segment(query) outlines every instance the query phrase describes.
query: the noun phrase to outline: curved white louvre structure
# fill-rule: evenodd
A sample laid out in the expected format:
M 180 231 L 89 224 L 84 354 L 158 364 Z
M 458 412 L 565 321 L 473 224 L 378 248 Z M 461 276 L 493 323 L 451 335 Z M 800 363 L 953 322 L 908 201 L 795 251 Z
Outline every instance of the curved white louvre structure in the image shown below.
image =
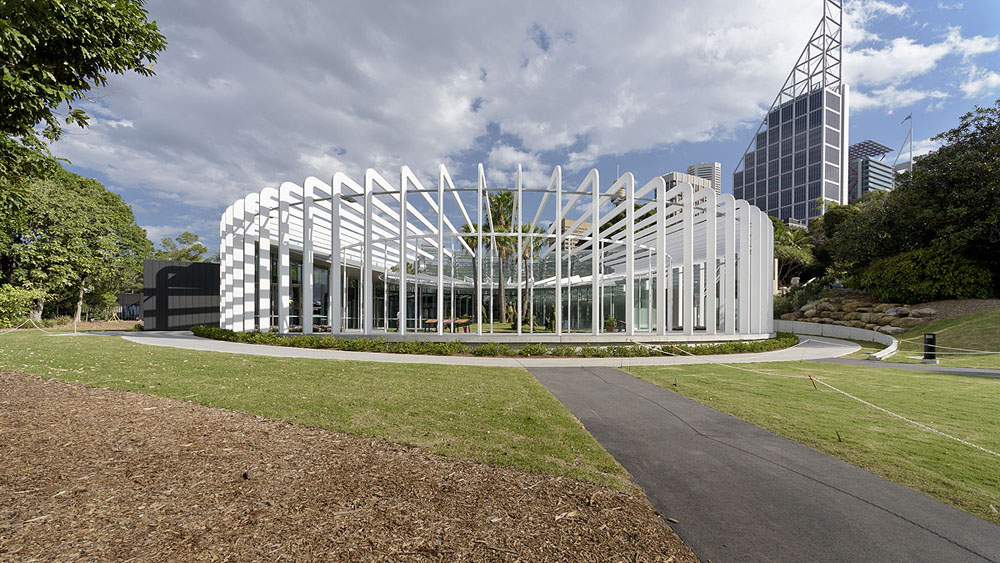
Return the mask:
M 397 183 L 370 169 L 360 181 L 338 172 L 329 184 L 311 176 L 300 186 L 289 181 L 238 200 L 224 212 L 221 222 L 221 326 L 237 331 L 326 332 L 412 338 L 529 341 L 684 341 L 765 338 L 772 332 L 773 231 L 769 217 L 745 201 L 686 184 L 668 185 L 661 176 L 637 188 L 631 172 L 602 187 L 595 169 L 574 189 L 564 189 L 561 168 L 555 167 L 547 186 L 523 186 L 519 167 L 512 188 L 488 188 L 482 164 L 475 184 L 457 187 L 442 164 L 435 184 L 423 184 L 408 167 L 402 167 Z

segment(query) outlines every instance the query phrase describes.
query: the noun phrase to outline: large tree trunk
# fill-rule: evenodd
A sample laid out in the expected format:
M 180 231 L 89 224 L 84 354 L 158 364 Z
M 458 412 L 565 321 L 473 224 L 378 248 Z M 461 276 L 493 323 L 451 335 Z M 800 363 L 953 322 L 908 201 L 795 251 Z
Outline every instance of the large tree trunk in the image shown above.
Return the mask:
M 44 307 L 44 300 L 39 300 L 35 302 L 35 303 L 32 311 L 30 315 L 30 319 L 36 322 L 40 322 L 41 320 Z
M 79 290 L 78 297 L 75 309 L 74 323 L 79 323 L 81 319 L 82 304 L 84 296 L 84 289 L 82 285 Z

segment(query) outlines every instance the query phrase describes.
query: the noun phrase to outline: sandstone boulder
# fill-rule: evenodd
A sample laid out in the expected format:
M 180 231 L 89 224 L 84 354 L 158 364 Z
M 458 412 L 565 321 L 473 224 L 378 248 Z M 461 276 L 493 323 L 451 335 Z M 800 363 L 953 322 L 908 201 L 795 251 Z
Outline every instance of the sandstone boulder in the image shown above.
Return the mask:
M 888 326 L 883 326 L 878 329 L 881 332 L 888 334 L 900 334 L 906 331 L 904 328 L 892 326 L 886 325 Z
M 795 313 L 785 313 L 787 314 L 782 314 L 780 317 L 781 320 L 792 321 L 796 320 L 799 316 Z
M 883 304 L 878 304 L 874 306 L 874 311 L 877 312 L 883 313 L 893 308 L 900 307 L 900 304 L 886 303 L 881 303 Z
M 893 307 L 886 310 L 884 314 L 892 316 L 904 317 L 908 316 L 910 312 L 909 308 L 899 306 L 901 307 Z
M 898 318 L 890 324 L 895 327 L 900 327 L 906 329 L 915 327 L 925 323 L 926 322 L 924 319 L 908 317 L 904 317 L 902 318 Z
M 936 310 L 932 308 L 919 308 L 917 309 L 911 309 L 909 315 L 910 317 L 925 318 L 930 318 L 937 314 Z

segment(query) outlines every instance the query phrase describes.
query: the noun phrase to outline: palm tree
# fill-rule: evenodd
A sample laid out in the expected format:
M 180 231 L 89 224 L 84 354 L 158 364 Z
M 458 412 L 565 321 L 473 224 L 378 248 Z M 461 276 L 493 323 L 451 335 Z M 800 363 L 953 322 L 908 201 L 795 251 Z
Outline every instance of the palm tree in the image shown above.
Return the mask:
M 512 233 L 514 229 L 514 192 L 502 190 L 488 195 L 489 206 L 488 210 L 491 221 L 488 225 L 490 233 Z M 505 261 L 517 252 L 516 236 L 490 234 L 490 244 L 497 253 L 499 269 L 499 291 L 500 295 L 499 306 L 501 323 L 507 322 Z

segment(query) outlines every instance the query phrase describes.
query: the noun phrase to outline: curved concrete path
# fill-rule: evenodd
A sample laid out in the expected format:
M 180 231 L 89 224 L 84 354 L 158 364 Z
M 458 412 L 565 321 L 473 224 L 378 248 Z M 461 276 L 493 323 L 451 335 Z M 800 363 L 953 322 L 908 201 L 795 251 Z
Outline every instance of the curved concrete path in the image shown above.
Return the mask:
M 816 336 L 800 337 L 800 343 L 794 347 L 769 352 L 704 356 L 670 356 L 623 358 L 555 358 L 443 356 L 358 352 L 287 347 L 229 342 L 196 337 L 189 331 L 152 331 L 125 333 L 99 333 L 117 335 L 129 341 L 142 344 L 205 351 L 293 358 L 328 359 L 378 362 L 513 367 L 622 367 L 644 365 L 670 365 L 712 363 L 739 363 L 812 360 L 837 357 L 860 350 L 860 346 L 852 343 Z
M 624 466 L 679 535 L 703 560 L 722 561 L 821 562 L 859 561 L 1000 562 L 1000 527 L 926 496 L 612 368 L 530 368 L 531 373 L 573 413 L 593 436 Z

